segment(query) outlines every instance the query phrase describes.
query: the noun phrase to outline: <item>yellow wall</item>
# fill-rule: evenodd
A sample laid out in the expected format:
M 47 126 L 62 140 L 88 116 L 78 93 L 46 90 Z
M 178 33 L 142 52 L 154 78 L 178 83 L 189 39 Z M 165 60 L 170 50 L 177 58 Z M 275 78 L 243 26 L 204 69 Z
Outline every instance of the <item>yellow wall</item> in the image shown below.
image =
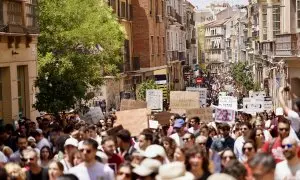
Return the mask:
M 33 38 L 33 40 L 30 44 L 30 47 L 26 48 L 25 41 L 25 37 L 22 37 L 18 49 L 13 42 L 13 48 L 8 48 L 7 40 L 7 36 L 2 36 L 0 43 L 0 67 L 2 72 L 2 76 L 3 94 L 2 92 L 3 99 L 2 106 L 4 122 L 5 123 L 11 122 L 13 120 L 18 120 L 18 110 L 19 112 L 18 103 L 18 92 L 17 69 L 18 66 L 25 66 L 25 91 L 26 111 L 25 113 L 27 118 L 35 120 L 36 116 L 36 110 L 32 106 L 34 99 L 34 81 L 37 75 L 37 51 L 36 47 L 37 41 L 37 37 Z M 19 54 L 12 55 L 12 51 Z

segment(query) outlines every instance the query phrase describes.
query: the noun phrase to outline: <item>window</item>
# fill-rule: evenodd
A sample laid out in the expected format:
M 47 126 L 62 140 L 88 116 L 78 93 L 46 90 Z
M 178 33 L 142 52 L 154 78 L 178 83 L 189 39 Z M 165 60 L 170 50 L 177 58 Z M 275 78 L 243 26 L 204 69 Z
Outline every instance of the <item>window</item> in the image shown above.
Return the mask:
M 121 14 L 121 9 L 120 0 L 116 1 L 119 2 L 117 4 L 118 14 L 117 14 L 119 18 Z
M 165 9 L 164 2 L 163 0 L 161 1 L 162 15 L 162 20 L 164 18 L 165 14 L 164 15 L 165 11 L 164 7 Z
M 126 0 L 125 9 L 126 13 L 125 17 L 128 21 L 130 16 L 129 13 L 129 7 L 128 0 Z
M 130 3 L 129 8 L 129 12 L 128 16 L 129 16 L 128 20 L 132 20 L 133 16 L 133 14 L 132 5 Z
M 163 51 L 162 54 L 165 54 L 165 45 L 166 45 L 165 41 L 165 37 L 162 37 L 163 46 L 162 51 Z
M 121 2 L 121 13 L 120 17 L 122 18 L 126 18 L 126 3 L 125 2 Z
M 263 5 L 262 8 L 262 19 L 263 31 L 262 35 L 263 33 L 263 40 L 267 40 L 267 5 Z
M 273 10 L 273 37 L 275 37 L 275 35 L 280 34 L 280 8 L 282 8 L 278 5 L 274 5 L 273 8 L 272 12 Z
M 300 28 L 300 0 L 297 0 L 297 27 Z
M 8 1 L 8 7 L 7 12 L 8 16 L 8 20 L 10 24 L 22 25 L 22 6 L 21 2 L 16 2 Z
M 152 4 L 153 6 L 153 0 L 151 0 L 149 1 L 149 5 L 150 13 L 149 11 L 150 15 L 151 17 L 153 12 L 152 6 L 153 8 Z
M 111 3 L 110 4 L 112 8 L 114 13 L 116 13 L 116 0 L 110 0 Z
M 17 69 L 17 76 L 18 92 L 18 101 L 19 113 L 19 117 L 21 117 L 25 116 L 26 109 L 25 98 L 25 66 L 18 66 Z
M 159 13 L 159 7 L 158 9 L 159 2 L 157 0 L 153 2 L 155 3 L 155 14 L 158 15 Z
M 157 36 L 157 51 L 158 57 L 160 54 L 160 47 L 159 36 Z
M 29 2 L 28 0 L 28 4 L 27 2 L 25 6 L 26 18 L 26 26 L 32 27 L 36 27 L 37 25 L 37 4 L 35 0 L 30 0 Z
M 1 67 L 0 70 L 0 120 L 3 119 L 3 95 L 2 92 L 3 94 L 2 90 L 3 86 L 2 85 L 2 78 Z
M 151 55 L 155 54 L 154 53 L 154 48 L 155 50 L 154 45 L 154 39 L 152 35 L 151 38 Z
M 166 36 L 167 40 L 166 38 L 167 44 L 167 49 L 169 52 L 171 48 L 170 39 L 170 32 L 167 32 L 167 38 Z

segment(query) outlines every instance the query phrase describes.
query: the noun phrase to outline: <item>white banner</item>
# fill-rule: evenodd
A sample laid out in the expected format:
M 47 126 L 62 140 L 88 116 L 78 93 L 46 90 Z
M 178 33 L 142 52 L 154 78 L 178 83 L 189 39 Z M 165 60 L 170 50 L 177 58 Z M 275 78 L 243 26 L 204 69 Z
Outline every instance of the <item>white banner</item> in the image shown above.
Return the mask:
M 219 96 L 219 103 L 218 107 L 223 108 L 236 110 L 237 108 L 237 98 L 232 96 Z
M 207 88 L 190 87 L 189 87 L 186 87 L 186 91 L 197 92 L 201 93 L 200 94 L 200 104 L 201 106 L 206 105 L 207 93 Z
M 153 110 L 158 110 L 162 111 L 163 109 L 163 94 L 162 90 L 154 89 L 150 89 L 152 90 L 147 90 L 146 92 L 146 96 L 147 108 Z
M 216 108 L 215 111 L 215 120 L 216 122 L 225 123 L 233 124 L 235 121 L 235 112 L 234 110 L 224 109 Z
M 258 97 L 254 98 L 243 98 L 243 108 L 244 112 L 251 114 L 257 113 L 264 112 L 264 97 Z

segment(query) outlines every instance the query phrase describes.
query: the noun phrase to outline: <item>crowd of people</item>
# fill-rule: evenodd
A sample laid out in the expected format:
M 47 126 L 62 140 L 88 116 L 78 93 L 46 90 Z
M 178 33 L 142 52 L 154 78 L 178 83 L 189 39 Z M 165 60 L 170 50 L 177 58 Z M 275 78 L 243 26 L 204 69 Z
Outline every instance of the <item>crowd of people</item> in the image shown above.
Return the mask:
M 130 131 L 119 127 L 116 115 L 113 112 L 96 124 L 88 124 L 77 117 L 67 118 L 63 124 L 53 117 L 43 117 L 33 121 L 26 119 L 20 120 L 17 125 L 7 124 L 0 130 L 0 180 L 7 180 L 103 180 L 129 180 L 133 179 L 148 180 L 154 179 L 161 180 L 222 180 L 285 180 L 300 179 L 300 159 L 299 138 L 300 120 L 299 115 L 300 101 L 295 98 L 295 105 L 293 109 L 288 108 L 283 99 L 283 94 L 289 89 L 281 87 L 279 99 L 283 108 L 277 108 L 275 112 L 269 112 L 259 113 L 254 116 L 240 112 L 233 124 L 211 122 L 195 117 L 188 118 L 180 115 L 171 115 L 168 126 L 161 126 L 157 129 L 142 129 L 139 135 L 133 137 Z

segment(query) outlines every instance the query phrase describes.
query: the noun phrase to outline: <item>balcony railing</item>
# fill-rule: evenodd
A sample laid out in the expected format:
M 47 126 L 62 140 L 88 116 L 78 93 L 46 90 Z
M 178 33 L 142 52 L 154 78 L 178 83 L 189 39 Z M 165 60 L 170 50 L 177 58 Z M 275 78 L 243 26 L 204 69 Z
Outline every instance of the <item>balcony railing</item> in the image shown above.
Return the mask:
M 275 55 L 278 56 L 295 56 L 298 54 L 297 45 L 297 35 L 295 34 L 280 34 L 275 37 Z
M 39 33 L 39 30 L 37 20 L 37 4 L 36 0 L 26 1 L 5 1 L 7 2 L 0 1 L 0 31 L 5 32 L 14 33 L 35 34 Z

